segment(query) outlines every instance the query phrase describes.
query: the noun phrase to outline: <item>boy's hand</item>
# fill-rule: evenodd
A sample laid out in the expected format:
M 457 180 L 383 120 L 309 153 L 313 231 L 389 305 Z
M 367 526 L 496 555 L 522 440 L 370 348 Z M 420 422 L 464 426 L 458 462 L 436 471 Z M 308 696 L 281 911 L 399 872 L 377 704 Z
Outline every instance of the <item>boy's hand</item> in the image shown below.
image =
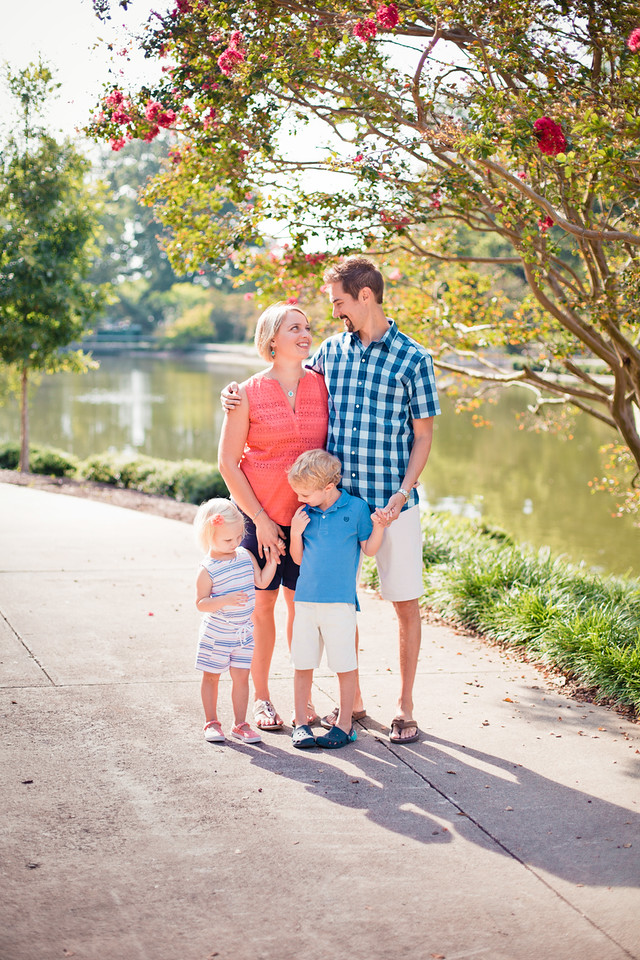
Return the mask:
M 225 412 L 231 412 L 241 401 L 238 382 L 233 381 L 222 389 L 220 397 L 222 406 Z
M 303 532 L 310 520 L 309 516 L 304 505 L 301 505 L 296 511 L 291 522 L 291 534 L 301 536 Z
M 371 515 L 372 523 L 385 527 L 389 526 L 393 521 L 394 517 L 390 515 L 388 511 L 377 508 Z

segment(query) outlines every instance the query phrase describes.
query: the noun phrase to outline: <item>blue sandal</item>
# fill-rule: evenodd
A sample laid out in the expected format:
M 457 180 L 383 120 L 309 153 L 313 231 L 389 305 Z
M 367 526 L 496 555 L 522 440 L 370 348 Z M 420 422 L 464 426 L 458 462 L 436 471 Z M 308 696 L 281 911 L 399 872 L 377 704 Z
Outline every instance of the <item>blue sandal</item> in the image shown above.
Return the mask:
M 318 736 L 315 741 L 317 745 L 325 748 L 334 749 L 340 748 L 357 739 L 357 734 L 353 725 L 348 735 L 340 728 L 334 725 L 327 734 Z
M 317 742 L 313 735 L 310 725 L 305 724 L 294 728 L 292 735 L 292 745 L 296 748 L 303 749 L 315 747 Z

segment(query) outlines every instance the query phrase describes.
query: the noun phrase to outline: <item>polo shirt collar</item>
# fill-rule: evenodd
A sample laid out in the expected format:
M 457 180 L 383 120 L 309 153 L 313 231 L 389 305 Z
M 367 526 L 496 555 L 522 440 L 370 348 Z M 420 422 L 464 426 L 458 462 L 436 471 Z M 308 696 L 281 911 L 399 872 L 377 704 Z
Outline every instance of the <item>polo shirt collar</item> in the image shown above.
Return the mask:
M 311 510 L 323 515 L 334 512 L 347 506 L 348 494 L 344 491 L 340 489 L 340 495 L 336 501 L 331 506 L 325 510 L 318 507 L 307 507 Z

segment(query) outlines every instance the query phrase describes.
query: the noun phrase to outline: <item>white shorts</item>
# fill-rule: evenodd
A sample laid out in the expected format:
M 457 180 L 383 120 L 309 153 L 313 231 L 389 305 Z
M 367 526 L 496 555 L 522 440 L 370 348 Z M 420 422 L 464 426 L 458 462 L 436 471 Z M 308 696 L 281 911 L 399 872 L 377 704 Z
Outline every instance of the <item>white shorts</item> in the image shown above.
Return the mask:
M 401 513 L 399 517 L 385 529 L 382 544 L 375 557 L 380 583 L 379 591 L 383 598 L 392 601 L 404 601 L 420 598 L 424 592 L 423 577 L 422 537 L 419 506 L 415 505 Z
M 295 669 L 300 670 L 316 669 L 320 665 L 323 649 L 326 650 L 328 667 L 335 673 L 349 672 L 357 668 L 355 640 L 356 630 L 356 610 L 354 604 L 340 603 L 321 603 L 302 601 L 294 601 L 295 611 L 291 650 L 291 659 Z

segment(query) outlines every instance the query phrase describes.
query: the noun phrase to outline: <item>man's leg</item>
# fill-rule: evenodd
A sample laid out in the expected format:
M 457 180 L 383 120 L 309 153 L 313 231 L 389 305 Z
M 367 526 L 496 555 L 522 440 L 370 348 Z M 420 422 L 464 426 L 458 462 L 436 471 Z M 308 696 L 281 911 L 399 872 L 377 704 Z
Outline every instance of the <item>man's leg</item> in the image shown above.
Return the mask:
M 398 707 L 396 715 L 406 721 L 413 720 L 413 690 L 421 642 L 421 622 L 419 600 L 394 601 L 393 605 L 398 619 L 399 641 L 399 663 L 401 683 Z M 417 724 L 406 726 L 400 734 L 401 739 L 414 736 L 417 731 Z

